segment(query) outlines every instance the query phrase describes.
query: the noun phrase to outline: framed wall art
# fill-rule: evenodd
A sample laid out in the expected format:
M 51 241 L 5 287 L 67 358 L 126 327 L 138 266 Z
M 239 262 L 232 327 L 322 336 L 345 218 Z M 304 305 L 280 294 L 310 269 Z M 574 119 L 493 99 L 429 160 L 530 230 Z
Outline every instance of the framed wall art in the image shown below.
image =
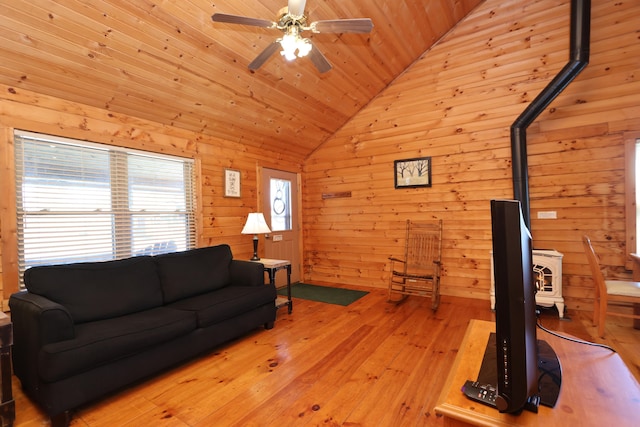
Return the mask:
M 241 195 L 241 175 L 240 171 L 231 169 L 224 169 L 224 197 L 235 197 L 239 198 Z
M 431 187 L 431 157 L 424 157 L 420 158 L 414 158 L 394 161 L 395 188 Z

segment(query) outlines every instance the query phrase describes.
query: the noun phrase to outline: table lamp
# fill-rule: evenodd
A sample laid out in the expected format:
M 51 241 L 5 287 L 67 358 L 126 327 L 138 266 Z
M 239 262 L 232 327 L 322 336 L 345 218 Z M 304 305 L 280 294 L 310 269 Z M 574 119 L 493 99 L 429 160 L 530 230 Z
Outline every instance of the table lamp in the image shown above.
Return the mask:
M 257 261 L 261 259 L 258 256 L 258 234 L 265 233 L 270 233 L 271 231 L 266 223 L 263 213 L 249 213 L 248 217 L 241 234 L 254 234 L 253 241 L 253 246 L 254 250 L 253 257 L 250 259 L 253 261 Z

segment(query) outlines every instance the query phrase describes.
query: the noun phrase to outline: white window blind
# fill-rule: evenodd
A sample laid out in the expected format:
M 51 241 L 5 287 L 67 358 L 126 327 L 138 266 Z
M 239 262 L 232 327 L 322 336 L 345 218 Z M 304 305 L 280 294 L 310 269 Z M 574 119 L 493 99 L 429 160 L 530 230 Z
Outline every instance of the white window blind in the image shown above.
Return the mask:
M 16 131 L 14 136 L 16 172 L 19 268 L 21 277 L 25 269 L 33 266 L 77 262 L 100 261 L 183 250 L 195 247 L 195 233 L 193 160 L 20 131 Z

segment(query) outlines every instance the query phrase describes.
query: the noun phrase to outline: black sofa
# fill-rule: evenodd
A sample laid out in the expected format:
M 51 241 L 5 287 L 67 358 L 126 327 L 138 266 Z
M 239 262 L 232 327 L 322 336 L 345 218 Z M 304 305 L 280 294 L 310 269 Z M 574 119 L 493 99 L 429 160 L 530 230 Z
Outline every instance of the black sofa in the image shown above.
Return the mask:
M 142 256 L 113 261 L 36 267 L 27 270 L 24 276 L 25 290 L 12 295 L 9 302 L 14 331 L 13 368 L 26 394 L 41 406 L 52 419 L 52 425 L 68 425 L 72 409 L 182 362 L 261 326 L 270 329 L 274 326 L 276 290 L 273 284 L 265 284 L 263 264 L 233 259 L 228 244 L 210 247 L 154 256 Z

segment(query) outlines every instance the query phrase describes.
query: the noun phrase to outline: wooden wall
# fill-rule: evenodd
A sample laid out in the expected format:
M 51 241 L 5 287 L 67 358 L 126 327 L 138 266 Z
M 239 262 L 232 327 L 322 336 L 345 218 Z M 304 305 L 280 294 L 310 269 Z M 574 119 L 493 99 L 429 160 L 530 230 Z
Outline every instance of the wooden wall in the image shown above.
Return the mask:
M 198 164 L 200 245 L 230 243 L 236 257 L 250 257 L 252 243 L 239 233 L 247 214 L 257 209 L 258 166 L 303 172 L 304 281 L 385 287 L 388 279 L 388 255 L 400 255 L 405 219 L 442 218 L 445 224 L 443 293 L 489 299 L 490 198 L 512 198 L 509 126 L 568 60 L 569 34 L 569 3 L 565 0 L 515 1 L 487 0 L 311 156 L 304 160 L 286 152 L 268 152 L 170 127 L 0 85 L 0 281 L 4 302 L 15 287 L 15 207 L 10 200 L 12 172 L 11 129 L 16 128 L 194 157 Z M 640 51 L 639 2 L 593 0 L 591 57 L 590 64 L 532 125 L 528 133 L 532 228 L 536 248 L 555 248 L 564 254 L 564 292 L 568 308 L 590 308 L 593 288 L 580 242 L 583 233 L 590 234 L 605 264 L 617 275 L 629 274 L 624 267 L 627 259 L 625 211 L 625 143 L 640 136 Z M 394 189 L 393 160 L 431 155 L 433 163 L 432 188 Z M 242 170 L 242 198 L 236 199 L 222 197 L 223 168 L 227 167 Z M 537 219 L 537 211 L 557 211 L 558 220 Z M 323 193 L 350 193 L 350 197 L 322 199 Z
M 12 129 L 14 128 L 129 147 L 151 151 L 195 158 L 197 167 L 198 219 L 198 245 L 203 246 L 224 243 L 230 244 L 235 257 L 249 259 L 253 252 L 252 240 L 240 234 L 248 213 L 257 210 L 258 197 L 257 174 L 258 167 L 276 168 L 300 173 L 301 158 L 292 157 L 289 153 L 264 152 L 232 142 L 212 138 L 151 122 L 24 91 L 19 89 L 0 85 L 0 214 L 0 286 L 2 290 L 3 309 L 7 309 L 6 301 L 11 293 L 17 289 L 17 281 L 15 225 L 15 204 L 14 189 L 11 183 L 14 173 L 12 143 Z M 241 171 L 241 198 L 223 198 L 223 178 L 224 168 L 233 168 Z
M 318 150 L 306 161 L 304 168 L 304 210 L 305 272 L 308 280 L 380 287 L 386 287 L 389 264 L 386 257 L 401 254 L 405 219 L 443 218 L 444 230 L 442 294 L 489 298 L 491 238 L 489 200 L 493 198 L 513 198 L 509 129 L 514 120 L 569 60 L 569 1 L 517 1 L 487 0 Z M 617 2 L 593 0 L 590 64 L 529 128 L 528 141 L 532 228 L 535 248 L 554 248 L 564 254 L 563 279 L 565 302 L 570 309 L 590 309 L 593 287 L 580 239 L 585 232 L 590 235 L 604 263 L 619 275 L 627 274 L 624 267 L 630 248 L 625 247 L 625 142 L 640 137 L 640 2 L 632 1 Z M 393 160 L 429 156 L 433 157 L 432 188 L 394 189 Z M 351 197 L 323 199 L 322 193 L 351 192 Z M 539 211 L 557 211 L 557 219 L 536 219 Z

